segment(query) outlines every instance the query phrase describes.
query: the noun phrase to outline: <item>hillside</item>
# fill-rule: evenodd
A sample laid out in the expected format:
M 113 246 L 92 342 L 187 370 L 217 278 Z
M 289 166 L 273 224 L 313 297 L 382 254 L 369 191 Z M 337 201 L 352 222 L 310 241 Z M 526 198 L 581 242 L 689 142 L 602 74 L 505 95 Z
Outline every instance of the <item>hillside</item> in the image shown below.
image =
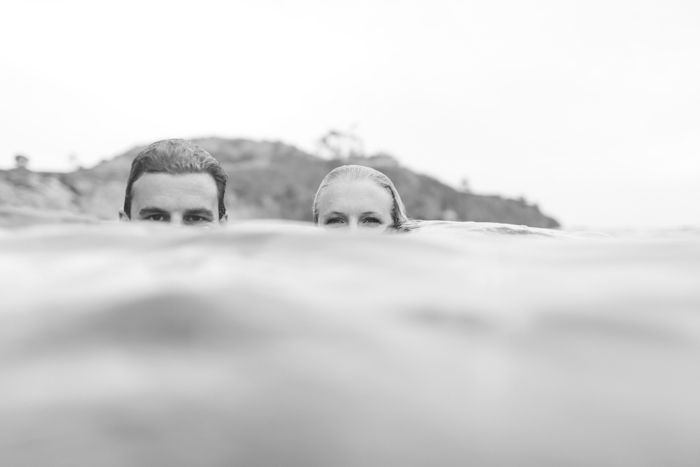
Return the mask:
M 519 200 L 460 192 L 429 176 L 418 174 L 401 166 L 392 158 L 385 156 L 364 158 L 356 157 L 351 160 L 328 160 L 311 155 L 285 143 L 237 139 L 203 138 L 192 140 L 217 158 L 229 175 L 229 186 L 226 196 L 226 205 L 231 219 L 271 218 L 311 221 L 311 205 L 315 192 L 324 176 L 335 167 L 348 163 L 370 165 L 383 172 L 392 179 L 400 193 L 411 217 L 422 219 L 441 219 L 498 222 L 553 228 L 559 227 L 557 221 L 541 213 L 538 207 Z M 66 173 L 40 173 L 21 168 L 0 172 L 0 206 L 53 210 L 92 216 L 101 219 L 116 219 L 117 212 L 123 202 L 125 186 L 131 162 L 143 147 L 137 147 L 110 160 L 104 161 L 92 168 Z

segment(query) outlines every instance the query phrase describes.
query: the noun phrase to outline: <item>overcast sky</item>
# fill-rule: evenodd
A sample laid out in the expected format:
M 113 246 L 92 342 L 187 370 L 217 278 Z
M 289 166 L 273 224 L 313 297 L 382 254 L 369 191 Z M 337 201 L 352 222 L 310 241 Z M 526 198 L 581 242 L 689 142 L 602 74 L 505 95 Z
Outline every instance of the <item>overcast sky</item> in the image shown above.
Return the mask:
M 354 128 L 368 150 L 392 152 L 404 165 L 454 185 L 466 176 L 474 192 L 523 196 L 569 227 L 656 227 L 700 224 L 700 1 L 583 1 L 349 0 L 185 2 L 140 0 L 131 2 L 4 0 L 0 6 L 0 168 L 13 167 L 15 153 L 28 155 L 33 170 L 70 170 L 73 166 L 71 154 L 87 167 L 137 145 L 165 138 L 214 136 L 280 140 L 311 151 L 325 130 Z

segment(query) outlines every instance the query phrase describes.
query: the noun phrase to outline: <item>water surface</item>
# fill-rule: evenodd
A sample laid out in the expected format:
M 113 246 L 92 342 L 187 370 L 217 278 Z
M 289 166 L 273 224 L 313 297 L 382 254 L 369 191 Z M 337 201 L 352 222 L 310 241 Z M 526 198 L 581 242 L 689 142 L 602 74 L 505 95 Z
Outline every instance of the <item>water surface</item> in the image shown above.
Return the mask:
M 700 235 L 624 239 L 487 224 L 436 224 L 420 233 L 373 237 L 330 234 L 306 225 L 249 221 L 216 232 L 118 224 L 46 226 L 0 230 L 0 458 L 3 466 L 69 465 L 74 466 L 345 466 L 700 465 Z

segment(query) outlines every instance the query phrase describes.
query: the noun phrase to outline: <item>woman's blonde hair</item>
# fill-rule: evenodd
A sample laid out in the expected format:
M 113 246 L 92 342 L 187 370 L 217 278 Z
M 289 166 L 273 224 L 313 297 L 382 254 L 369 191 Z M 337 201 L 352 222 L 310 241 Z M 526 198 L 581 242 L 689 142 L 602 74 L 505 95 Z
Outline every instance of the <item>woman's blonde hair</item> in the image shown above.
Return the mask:
M 375 183 L 389 192 L 392 198 L 392 207 L 391 214 L 393 222 L 390 228 L 396 231 L 407 231 L 413 228 L 415 221 L 407 216 L 404 204 L 399 194 L 394 185 L 388 177 L 382 173 L 370 167 L 355 165 L 345 165 L 336 168 L 327 174 L 321 183 L 314 198 L 313 207 L 313 217 L 314 223 L 318 224 L 319 220 L 318 203 L 319 197 L 324 188 L 336 181 L 350 182 L 367 180 Z

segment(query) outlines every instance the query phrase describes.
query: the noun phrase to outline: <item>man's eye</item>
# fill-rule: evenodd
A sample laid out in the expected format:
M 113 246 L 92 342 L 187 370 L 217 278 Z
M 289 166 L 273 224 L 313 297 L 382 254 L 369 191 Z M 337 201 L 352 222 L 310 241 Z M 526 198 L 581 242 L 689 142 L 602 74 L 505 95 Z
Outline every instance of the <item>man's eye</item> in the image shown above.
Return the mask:
M 185 220 L 187 221 L 185 222 L 195 223 L 206 222 L 209 220 L 206 218 L 201 216 L 195 215 L 191 215 L 193 216 L 187 216 Z
M 340 224 L 344 222 L 343 219 L 342 219 L 338 217 L 334 217 L 334 218 L 327 219 L 325 222 L 326 225 L 333 224 Z
M 160 214 L 154 214 L 149 216 L 148 217 L 147 215 L 146 220 L 152 221 L 161 222 L 165 220 L 165 216 L 164 216 Z

